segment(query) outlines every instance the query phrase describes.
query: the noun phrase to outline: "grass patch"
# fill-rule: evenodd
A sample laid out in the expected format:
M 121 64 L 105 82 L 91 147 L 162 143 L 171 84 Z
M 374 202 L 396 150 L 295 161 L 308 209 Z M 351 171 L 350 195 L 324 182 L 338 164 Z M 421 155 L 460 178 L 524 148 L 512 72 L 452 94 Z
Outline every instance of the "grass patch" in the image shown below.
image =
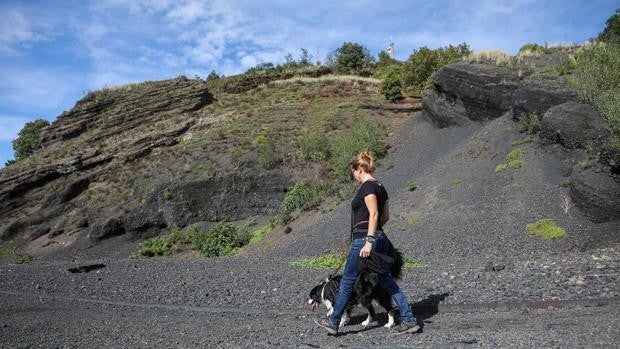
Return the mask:
M 512 160 L 507 163 L 507 167 L 511 169 L 519 169 L 523 167 L 524 163 L 520 160 Z
M 405 264 L 404 262 L 403 268 L 406 269 L 422 268 L 427 266 L 424 262 L 415 260 L 409 257 L 405 257 L 404 260 Z
M 414 226 L 412 225 L 416 225 L 419 224 L 420 220 L 418 217 L 414 217 L 408 220 L 408 224 Z
M 15 250 L 15 247 L 11 246 L 0 246 L 0 258 L 3 257 L 13 254 Z
M 408 180 L 407 183 L 407 189 L 410 191 L 414 191 L 417 187 L 417 185 L 415 181 L 413 180 Z
M 290 263 L 291 265 L 299 267 L 308 268 L 319 268 L 321 269 L 336 268 L 342 264 L 346 260 L 346 255 L 330 254 L 318 257 L 303 259 L 296 260 Z
M 462 180 L 457 178 L 458 179 L 453 179 L 452 181 L 452 185 L 455 186 L 457 186 L 461 184 L 462 182 Z
M 497 165 L 495 169 L 495 173 L 501 173 L 505 170 L 507 169 L 508 165 L 506 163 L 502 163 L 502 164 Z
M 530 143 L 531 143 L 531 136 L 529 135 L 524 138 L 524 139 L 512 142 L 511 145 L 512 146 L 516 146 L 525 144 Z
M 541 237 L 545 240 L 557 240 L 565 238 L 565 230 L 557 226 L 553 220 L 549 219 L 543 219 L 533 223 L 527 224 L 526 228 L 529 234 Z
M 261 242 L 264 238 L 265 235 L 272 231 L 278 225 L 274 222 L 270 222 L 270 223 L 264 225 L 252 231 L 250 235 L 249 242 L 251 244 L 257 243 Z
M 34 260 L 34 256 L 30 254 L 18 254 L 16 257 L 16 261 L 14 261 L 18 264 L 29 264 L 33 262 Z
M 521 158 L 523 155 L 523 150 L 519 148 L 517 148 L 508 153 L 507 155 L 507 159 L 510 160 L 515 160 Z

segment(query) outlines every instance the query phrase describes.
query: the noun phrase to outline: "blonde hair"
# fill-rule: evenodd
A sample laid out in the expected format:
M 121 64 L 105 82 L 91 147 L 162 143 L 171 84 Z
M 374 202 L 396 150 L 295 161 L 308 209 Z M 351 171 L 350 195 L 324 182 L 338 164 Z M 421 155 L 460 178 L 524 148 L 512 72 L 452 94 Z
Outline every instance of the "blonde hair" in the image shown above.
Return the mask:
M 371 153 L 367 151 L 363 151 L 356 156 L 350 161 L 350 165 L 352 169 L 358 169 L 360 166 L 366 173 L 373 174 L 375 170 L 375 166 L 374 159 Z

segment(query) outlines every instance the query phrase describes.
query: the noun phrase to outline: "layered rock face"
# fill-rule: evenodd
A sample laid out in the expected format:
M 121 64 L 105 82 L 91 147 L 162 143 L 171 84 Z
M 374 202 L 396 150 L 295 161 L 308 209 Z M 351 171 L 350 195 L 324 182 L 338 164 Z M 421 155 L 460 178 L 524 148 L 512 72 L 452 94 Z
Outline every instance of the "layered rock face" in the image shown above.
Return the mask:
M 192 179 L 182 180 L 170 178 L 175 169 L 187 166 L 203 166 L 209 159 L 177 158 L 162 151 L 181 142 L 191 128 L 207 129 L 212 121 L 197 112 L 213 100 L 204 81 L 180 77 L 172 80 L 143 83 L 98 91 L 89 94 L 42 132 L 42 149 L 31 156 L 0 171 L 0 239 L 34 240 L 43 235 L 76 234 L 75 238 L 86 244 L 121 234 L 134 233 L 140 236 L 164 227 L 185 225 L 199 220 L 243 219 L 277 207 L 288 184 L 288 177 L 271 173 L 262 177 L 225 173 L 206 179 Z
M 442 127 L 462 124 L 468 120 L 481 121 L 497 118 L 511 109 L 511 101 L 513 92 L 517 89 L 519 80 L 518 74 L 508 68 L 481 64 L 471 64 L 463 62 L 447 65 L 438 71 L 433 78 L 433 89 L 423 98 L 423 109 L 437 126 Z
M 515 121 L 536 119 L 540 124 L 540 139 L 543 144 L 558 143 L 569 151 L 577 164 L 571 171 L 571 196 L 577 207 L 594 220 L 601 222 L 620 219 L 620 152 L 612 147 L 606 123 L 598 112 L 592 106 L 582 103 L 578 93 L 561 77 L 534 74 L 530 71 L 523 72 L 520 68 L 499 67 L 494 65 L 473 64 L 461 62 L 447 65 L 438 71 L 433 80 L 433 89 L 423 97 L 423 106 L 425 114 L 439 127 L 458 125 L 471 121 L 482 121 L 495 118 L 507 112 L 511 113 Z

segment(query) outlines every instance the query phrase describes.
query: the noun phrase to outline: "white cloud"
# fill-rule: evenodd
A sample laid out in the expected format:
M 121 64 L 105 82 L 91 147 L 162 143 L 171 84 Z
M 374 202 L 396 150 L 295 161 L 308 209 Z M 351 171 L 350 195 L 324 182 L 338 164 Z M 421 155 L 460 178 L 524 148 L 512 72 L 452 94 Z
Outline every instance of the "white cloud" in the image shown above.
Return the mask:
M 32 118 L 15 116 L 10 116 L 0 115 L 0 141 L 11 141 L 17 138 L 18 133 L 22 129 L 26 122 L 32 121 Z
M 16 10 L 11 10 L 7 11 L 0 11 L 0 54 L 13 54 L 18 53 L 14 47 L 16 45 L 39 41 L 39 40 L 43 39 L 43 36 L 34 32 L 25 16 L 20 12 Z

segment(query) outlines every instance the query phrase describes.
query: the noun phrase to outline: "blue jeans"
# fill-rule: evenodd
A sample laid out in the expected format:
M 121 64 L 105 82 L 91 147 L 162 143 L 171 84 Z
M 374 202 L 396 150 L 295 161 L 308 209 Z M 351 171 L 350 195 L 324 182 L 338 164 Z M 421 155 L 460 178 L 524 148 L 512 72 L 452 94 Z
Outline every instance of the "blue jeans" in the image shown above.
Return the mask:
M 332 323 L 338 325 L 340 321 L 349 299 L 355 282 L 359 274 L 357 265 L 360 252 L 366 241 L 363 238 L 353 240 L 350 251 L 348 255 L 343 276 L 340 283 L 339 293 L 336 299 L 333 311 L 329 318 Z M 399 308 L 402 320 L 409 322 L 413 321 L 414 317 L 406 295 L 401 290 L 391 275 L 388 264 L 384 262 L 384 269 L 386 273 L 380 276 L 379 282 L 381 287 L 391 295 L 393 300 Z M 375 234 L 376 240 L 373 244 L 372 252 L 386 253 L 388 245 L 384 236 L 380 231 Z

